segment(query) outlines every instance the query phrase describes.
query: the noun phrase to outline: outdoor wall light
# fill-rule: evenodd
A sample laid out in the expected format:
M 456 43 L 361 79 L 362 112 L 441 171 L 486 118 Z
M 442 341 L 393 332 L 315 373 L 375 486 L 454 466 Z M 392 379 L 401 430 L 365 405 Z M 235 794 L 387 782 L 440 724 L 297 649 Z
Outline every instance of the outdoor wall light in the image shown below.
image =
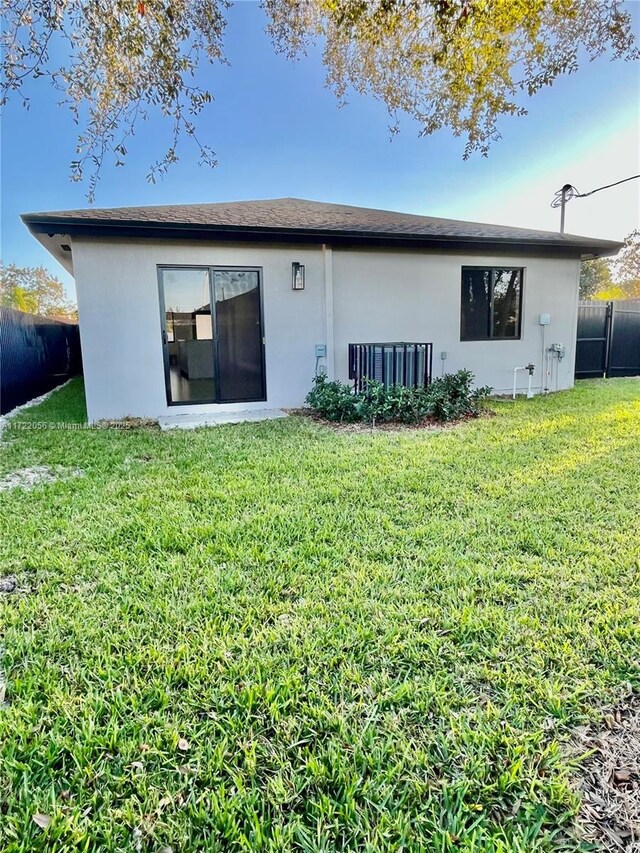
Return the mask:
M 300 291 L 305 289 L 305 267 L 302 263 L 294 262 L 292 264 L 292 289 L 295 291 Z

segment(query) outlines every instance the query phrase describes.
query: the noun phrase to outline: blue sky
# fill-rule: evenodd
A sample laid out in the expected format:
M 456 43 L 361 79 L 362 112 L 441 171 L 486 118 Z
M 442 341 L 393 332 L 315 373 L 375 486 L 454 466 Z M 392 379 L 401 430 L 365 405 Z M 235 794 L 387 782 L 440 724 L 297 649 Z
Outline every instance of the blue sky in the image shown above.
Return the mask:
M 219 165 L 213 170 L 198 166 L 197 152 L 186 139 L 179 150 L 181 160 L 154 186 L 145 181 L 149 165 L 162 154 L 170 130 L 159 117 L 143 124 L 129 148 L 126 167 L 117 169 L 106 162 L 94 206 L 178 203 L 293 196 L 440 216 L 551 229 L 558 228 L 558 213 L 548 207 L 555 190 L 567 181 L 584 191 L 640 172 L 640 81 L 638 64 L 596 60 L 528 101 L 529 116 L 503 119 L 499 125 L 503 136 L 487 158 L 462 159 L 464 143 L 445 130 L 426 138 L 418 138 L 418 127 L 408 119 L 401 120 L 401 133 L 390 142 L 386 109 L 375 100 L 353 94 L 341 110 L 333 94 L 325 88 L 319 49 L 295 63 L 276 55 L 264 30 L 266 20 L 256 2 L 241 2 L 229 11 L 225 45 L 230 65 L 207 68 L 202 77 L 216 99 L 198 119 L 199 137 L 215 149 Z M 62 278 L 73 296 L 72 280 L 27 232 L 18 217 L 24 211 L 86 207 L 86 187 L 69 181 L 69 163 L 73 158 L 77 129 L 45 79 L 30 83 L 31 109 L 27 112 L 15 100 L 4 111 L 1 142 L 2 261 L 22 265 L 43 264 Z M 619 239 L 640 224 L 640 180 L 586 199 L 573 201 L 567 211 L 567 231 Z M 636 32 L 640 31 L 640 3 L 631 3 Z

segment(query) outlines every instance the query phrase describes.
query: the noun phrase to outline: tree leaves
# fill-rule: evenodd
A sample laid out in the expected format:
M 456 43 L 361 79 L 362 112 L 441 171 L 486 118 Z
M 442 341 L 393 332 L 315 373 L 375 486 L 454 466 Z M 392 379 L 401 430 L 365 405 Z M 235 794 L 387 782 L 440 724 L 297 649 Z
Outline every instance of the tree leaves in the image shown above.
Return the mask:
M 581 263 L 580 274 L 580 299 L 584 300 L 593 298 L 600 292 L 609 290 L 613 285 L 610 266 L 607 260 L 602 258 L 596 258 Z
M 615 276 L 624 291 L 626 298 L 640 298 L 640 229 L 635 229 L 625 239 L 623 248 L 615 259 L 610 262 Z
M 594 259 L 581 263 L 580 286 L 580 299 L 587 299 L 595 298 L 603 300 L 628 299 L 640 298 L 640 230 L 636 229 L 625 238 L 624 246 L 616 257 L 610 260 L 602 259 Z
M 199 0 L 182 4 L 167 2 L 143 3 L 144 13 L 126 0 L 109 0 L 103 3 L 88 3 L 83 0 L 68 0 L 54 4 L 46 0 L 0 0 L 4 29 L 0 45 L 4 50 L 2 62 L 2 104 L 12 94 L 20 93 L 24 80 L 30 77 L 46 75 L 63 95 L 65 104 L 81 127 L 77 145 L 77 157 L 72 164 L 71 180 L 82 181 L 88 176 L 88 198 L 93 199 L 105 157 L 109 153 L 123 163 L 125 143 L 152 109 L 158 108 L 172 123 L 172 141 L 165 156 L 152 165 L 152 172 L 162 174 L 176 159 L 177 138 L 189 131 L 189 116 L 196 115 L 211 98 L 191 81 L 201 61 L 224 61 L 221 41 L 225 23 L 222 13 L 228 4 L 223 0 Z M 62 67 L 50 62 L 49 47 L 54 42 L 69 59 Z M 213 151 L 196 141 L 202 161 L 215 166 Z
M 11 307 L 24 312 L 52 317 L 63 317 L 77 320 L 77 307 L 66 298 L 63 283 L 41 266 L 21 268 L 13 264 L 5 265 L 0 264 L 0 306 Z
M 383 3 L 357 3 L 352 0 L 326 0 L 301 4 L 294 0 L 265 0 L 273 23 L 269 29 L 278 49 L 292 56 L 301 53 L 309 41 L 309 33 L 320 35 L 325 41 L 324 60 L 328 70 L 327 82 L 343 100 L 349 87 L 382 100 L 393 117 L 405 112 L 418 122 L 423 136 L 447 126 L 456 136 L 466 137 L 465 157 L 476 151 L 486 154 L 498 136 L 497 119 L 504 114 L 524 115 L 521 95 L 532 95 L 564 73 L 575 71 L 580 48 L 592 59 L 610 49 L 614 57 L 635 58 L 629 17 L 618 0 L 558 0 L 552 4 L 541 0 L 510 0 L 446 2 L 439 0 L 387 0 Z
M 475 151 L 485 154 L 499 137 L 498 118 L 527 113 L 521 99 L 553 83 L 560 74 L 575 72 L 583 55 L 588 60 L 609 52 L 614 59 L 637 59 L 629 14 L 620 0 L 414 0 L 262 0 L 270 20 L 269 31 L 276 50 L 297 58 L 316 39 L 323 43 L 327 82 L 343 103 L 350 88 L 383 101 L 392 117 L 391 133 L 398 131 L 398 117 L 406 113 L 418 122 L 422 136 L 446 127 L 465 140 L 465 158 Z M 92 201 L 106 155 L 112 155 L 116 166 L 125 163 L 126 142 L 152 111 L 159 111 L 172 125 L 166 153 L 150 167 L 148 178 L 152 183 L 178 160 L 178 142 L 185 135 L 195 142 L 202 165 L 216 166 L 214 150 L 199 141 L 193 120 L 213 98 L 210 92 L 193 82 L 202 63 L 225 62 L 223 46 L 227 0 L 192 0 L 183 4 L 164 0 L 134 3 L 124 0 L 89 3 L 84 0 L 0 0 L 4 28 L 1 40 L 3 78 L 0 105 L 11 95 L 21 96 L 24 80 L 48 75 L 81 128 L 71 172 L 72 181 L 87 181 L 87 195 Z M 68 61 L 60 67 L 50 59 L 50 45 L 57 46 L 56 55 L 68 55 Z

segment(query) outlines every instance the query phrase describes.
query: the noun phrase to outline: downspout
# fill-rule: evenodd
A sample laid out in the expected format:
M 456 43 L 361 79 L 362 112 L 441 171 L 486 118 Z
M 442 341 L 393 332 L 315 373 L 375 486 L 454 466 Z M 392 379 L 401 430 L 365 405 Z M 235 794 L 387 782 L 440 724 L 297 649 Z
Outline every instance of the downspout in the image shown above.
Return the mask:
M 326 368 L 327 376 L 330 380 L 335 378 L 334 326 L 333 299 L 333 264 L 332 247 L 327 244 L 323 244 L 324 280 L 324 318 L 326 353 Z

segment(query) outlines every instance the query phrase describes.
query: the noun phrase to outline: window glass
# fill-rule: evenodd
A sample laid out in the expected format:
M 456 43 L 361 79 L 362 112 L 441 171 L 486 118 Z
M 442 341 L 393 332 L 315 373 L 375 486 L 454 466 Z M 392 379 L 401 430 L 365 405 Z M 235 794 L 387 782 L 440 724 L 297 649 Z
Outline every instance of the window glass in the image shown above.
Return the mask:
M 210 306 L 209 269 L 185 269 L 161 269 L 161 275 L 165 313 L 165 327 L 169 366 L 169 379 L 171 402 L 180 403 L 216 400 L 211 304 Z
M 249 270 L 216 270 L 213 273 L 215 300 L 215 311 L 218 340 L 219 401 L 259 399 L 264 396 L 264 386 L 260 296 L 258 271 Z
M 520 336 L 521 270 L 517 269 L 503 270 L 495 269 L 493 279 L 493 320 L 492 337 L 502 338 L 506 337 L 511 338 Z
M 491 274 L 491 270 L 473 269 L 463 269 L 462 280 L 462 339 L 482 339 L 488 337 L 489 329 L 489 321 Z
M 479 340 L 519 338 L 521 333 L 522 292 L 523 269 L 519 268 L 484 268 L 462 267 L 461 317 L 461 340 Z

